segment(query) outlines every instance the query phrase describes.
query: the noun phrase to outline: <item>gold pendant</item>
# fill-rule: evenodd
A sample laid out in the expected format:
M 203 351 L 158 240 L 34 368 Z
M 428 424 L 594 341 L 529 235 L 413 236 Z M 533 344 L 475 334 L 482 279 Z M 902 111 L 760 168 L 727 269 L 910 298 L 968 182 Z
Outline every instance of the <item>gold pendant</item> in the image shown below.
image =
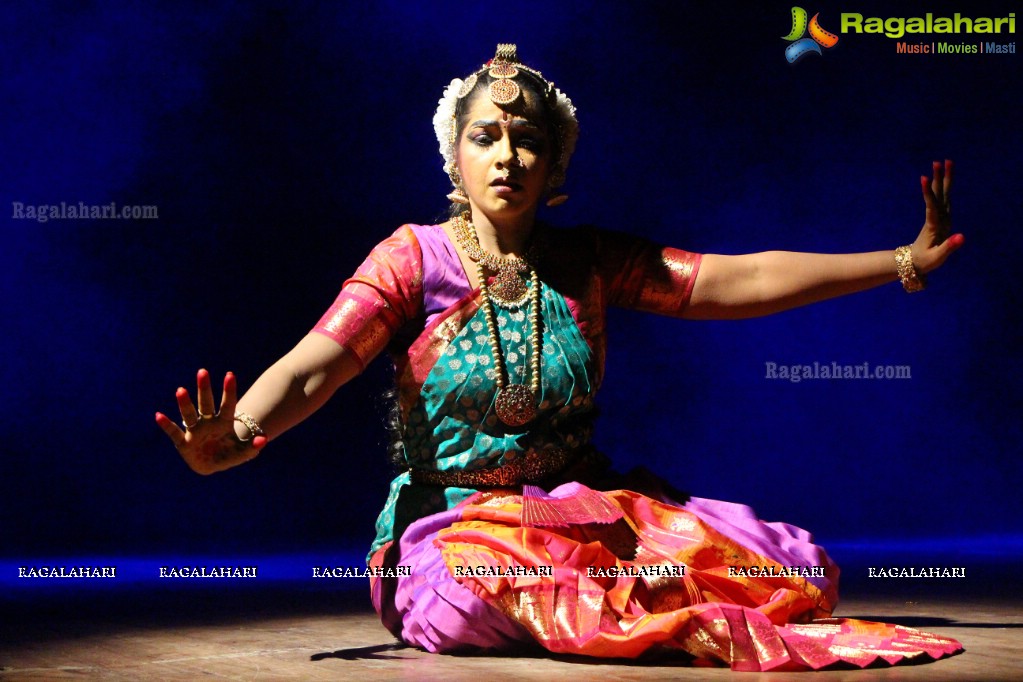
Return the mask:
M 528 288 L 519 274 L 510 270 L 500 270 L 488 290 L 496 302 L 503 307 L 512 307 L 522 305 L 528 296 Z
M 505 424 L 512 427 L 517 427 L 525 425 L 534 419 L 536 415 L 536 399 L 531 388 L 521 384 L 511 384 L 503 388 L 498 392 L 495 403 L 495 411 L 499 419 Z

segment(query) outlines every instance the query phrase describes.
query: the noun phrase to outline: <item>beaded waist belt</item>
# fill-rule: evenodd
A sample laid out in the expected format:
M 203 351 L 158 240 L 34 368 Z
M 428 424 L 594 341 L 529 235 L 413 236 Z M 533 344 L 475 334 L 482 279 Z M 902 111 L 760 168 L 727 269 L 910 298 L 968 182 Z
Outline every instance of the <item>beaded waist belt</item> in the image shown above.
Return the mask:
M 571 462 L 581 455 L 582 449 L 572 450 L 555 447 L 540 450 L 530 449 L 518 458 L 498 467 L 473 470 L 438 470 L 410 469 L 410 475 L 412 483 L 420 483 L 450 487 L 480 488 L 485 487 L 510 487 L 525 484 L 540 483 L 543 479 L 560 472 Z

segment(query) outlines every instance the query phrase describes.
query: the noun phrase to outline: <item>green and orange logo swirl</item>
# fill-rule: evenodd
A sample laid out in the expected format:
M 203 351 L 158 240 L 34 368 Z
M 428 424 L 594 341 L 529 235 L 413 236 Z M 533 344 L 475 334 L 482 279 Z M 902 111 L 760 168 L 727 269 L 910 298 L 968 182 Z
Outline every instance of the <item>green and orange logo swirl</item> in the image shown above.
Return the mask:
M 792 28 L 789 34 L 782 37 L 791 43 L 785 50 L 785 56 L 789 63 L 794 64 L 808 54 L 813 53 L 822 54 L 821 47 L 832 48 L 838 43 L 838 36 L 821 27 L 818 20 L 819 13 L 815 14 L 808 22 L 807 13 L 802 7 L 792 7 Z M 810 37 L 804 37 L 808 31 Z

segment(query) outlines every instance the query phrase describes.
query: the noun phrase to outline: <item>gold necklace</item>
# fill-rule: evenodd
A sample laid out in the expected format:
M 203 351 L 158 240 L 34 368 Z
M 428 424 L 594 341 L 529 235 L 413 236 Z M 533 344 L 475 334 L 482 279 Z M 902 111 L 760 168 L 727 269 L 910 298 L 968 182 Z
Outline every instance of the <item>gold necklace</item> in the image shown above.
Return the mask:
M 532 270 L 531 261 L 535 260 L 539 239 L 534 239 L 524 259 L 516 257 L 499 257 L 483 250 L 479 243 L 474 225 L 459 215 L 452 219 L 452 226 L 458 244 L 473 261 L 487 266 L 496 274 L 495 281 L 489 290 L 492 297 L 497 304 L 506 308 L 516 308 L 522 306 L 527 300 L 529 292 L 521 276 Z
M 474 226 L 460 217 L 453 219 L 456 237 L 460 245 L 476 263 L 483 309 L 486 320 L 497 385 L 495 413 L 506 426 L 520 427 L 535 419 L 542 382 L 541 366 L 542 350 L 541 315 L 541 284 L 538 273 L 525 259 L 501 259 L 482 250 L 479 245 Z M 520 298 L 521 302 L 510 303 L 501 301 L 511 307 L 519 307 L 528 297 L 531 303 L 530 318 L 530 342 L 532 347 L 529 385 L 509 383 L 509 376 L 502 351 L 495 312 L 491 299 L 495 296 L 485 277 L 484 266 L 499 271 L 493 288 L 501 284 L 501 262 L 512 264 L 502 266 L 509 270 L 524 290 Z M 524 265 L 524 271 L 529 272 L 531 289 L 527 288 L 519 275 L 520 264 Z

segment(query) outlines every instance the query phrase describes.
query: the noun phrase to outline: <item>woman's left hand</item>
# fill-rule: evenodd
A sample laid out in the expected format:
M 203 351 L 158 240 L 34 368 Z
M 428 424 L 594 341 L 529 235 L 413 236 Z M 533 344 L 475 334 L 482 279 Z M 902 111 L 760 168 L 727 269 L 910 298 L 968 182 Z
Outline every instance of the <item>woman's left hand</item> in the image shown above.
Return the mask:
M 941 266 L 951 253 L 958 249 L 965 242 L 962 233 L 953 234 L 950 212 L 950 193 L 953 175 L 953 164 L 951 160 L 945 160 L 944 164 L 935 160 L 932 165 L 932 178 L 921 176 L 921 187 L 926 209 L 923 228 L 912 246 L 912 258 L 914 266 L 919 273 L 927 273 Z

